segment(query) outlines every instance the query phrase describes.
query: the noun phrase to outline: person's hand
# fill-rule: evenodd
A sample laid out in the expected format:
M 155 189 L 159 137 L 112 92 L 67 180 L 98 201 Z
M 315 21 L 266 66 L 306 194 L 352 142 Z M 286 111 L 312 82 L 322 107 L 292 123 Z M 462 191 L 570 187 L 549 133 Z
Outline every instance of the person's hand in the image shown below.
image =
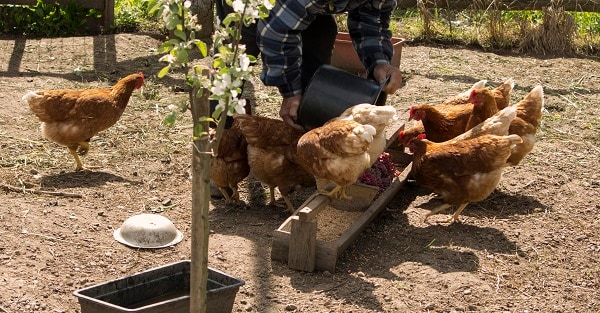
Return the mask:
M 297 124 L 297 119 L 298 109 L 302 98 L 301 94 L 296 96 L 289 97 L 283 99 L 281 107 L 279 114 L 282 119 L 289 125 L 296 129 L 301 130 L 305 130 L 301 125 Z
M 389 81 L 386 86 L 384 86 L 383 90 L 386 94 L 390 95 L 400 88 L 402 84 L 402 74 L 399 68 L 388 64 L 379 64 L 374 68 L 373 72 L 373 76 L 378 83 L 383 83 L 389 76 Z

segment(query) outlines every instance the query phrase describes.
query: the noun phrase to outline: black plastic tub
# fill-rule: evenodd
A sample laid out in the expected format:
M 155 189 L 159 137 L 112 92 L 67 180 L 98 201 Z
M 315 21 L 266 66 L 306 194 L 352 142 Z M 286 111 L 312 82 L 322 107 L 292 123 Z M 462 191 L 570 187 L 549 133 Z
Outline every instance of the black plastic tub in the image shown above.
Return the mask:
M 78 298 L 82 313 L 109 313 L 132 312 L 157 313 L 189 312 L 190 300 L 190 260 L 174 263 L 132 275 L 74 291 L 74 295 Z M 208 268 L 207 297 L 207 307 L 206 312 L 217 313 L 231 313 L 238 288 L 246 283 L 242 279 L 235 278 L 215 269 Z
M 361 77 L 329 65 L 321 65 L 317 70 L 307 86 L 302 98 L 298 111 L 298 124 L 303 126 L 307 131 L 321 126 L 331 119 L 337 117 L 350 107 L 358 104 L 365 103 L 376 105 L 384 105 L 386 100 L 386 96 L 382 89 L 385 85 Z

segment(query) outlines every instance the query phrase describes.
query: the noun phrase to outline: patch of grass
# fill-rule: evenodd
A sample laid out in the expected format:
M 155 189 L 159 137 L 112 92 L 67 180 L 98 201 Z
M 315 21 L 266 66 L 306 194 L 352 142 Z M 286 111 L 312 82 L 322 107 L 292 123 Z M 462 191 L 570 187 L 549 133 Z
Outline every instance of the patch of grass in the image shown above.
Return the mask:
M 155 17 L 150 16 L 148 13 L 148 0 L 116 0 L 114 12 L 115 19 L 114 23 L 116 32 L 128 32 L 143 31 L 160 27 Z
M 549 8 L 541 11 L 465 10 L 461 11 L 442 9 L 397 9 L 393 17 L 393 24 L 396 28 L 395 36 L 403 37 L 409 40 L 449 44 L 474 45 L 486 49 L 511 50 L 544 54 L 549 53 L 561 53 L 565 54 L 576 52 L 594 55 L 600 53 L 600 13 L 580 12 L 565 12 L 561 7 Z

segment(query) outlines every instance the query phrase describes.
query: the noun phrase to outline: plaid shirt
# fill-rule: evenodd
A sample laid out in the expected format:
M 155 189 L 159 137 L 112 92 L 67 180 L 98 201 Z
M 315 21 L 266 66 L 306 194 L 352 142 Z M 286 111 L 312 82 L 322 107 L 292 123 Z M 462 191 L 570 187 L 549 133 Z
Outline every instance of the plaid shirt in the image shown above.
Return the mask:
M 258 43 L 263 57 L 263 70 L 260 78 L 266 85 L 278 87 L 283 98 L 302 94 L 301 73 L 300 67 L 302 54 L 301 49 L 301 37 L 300 32 L 308 26 L 315 18 L 317 14 L 334 14 L 348 11 L 348 27 L 355 47 L 362 62 L 370 73 L 375 66 L 383 63 L 388 65 L 394 52 L 390 41 L 391 33 L 389 26 L 391 15 L 396 6 L 396 0 L 277 0 L 275 5 L 267 19 L 258 21 Z

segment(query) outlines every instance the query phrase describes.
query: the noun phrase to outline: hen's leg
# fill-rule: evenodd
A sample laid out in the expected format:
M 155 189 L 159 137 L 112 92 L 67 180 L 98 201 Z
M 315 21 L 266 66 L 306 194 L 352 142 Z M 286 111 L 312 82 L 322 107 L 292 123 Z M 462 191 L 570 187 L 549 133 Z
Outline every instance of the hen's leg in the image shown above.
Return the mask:
M 286 196 L 282 195 L 282 197 L 284 200 L 286 204 L 289 211 L 293 214 L 295 210 L 293 205 L 289 197 L 290 196 Z
M 237 184 L 230 184 L 229 187 L 231 191 L 232 195 L 231 197 L 232 199 L 236 204 L 245 205 L 245 203 L 242 199 L 241 201 L 240 198 Z
M 329 197 L 333 197 L 337 198 L 337 195 L 341 187 L 342 186 L 336 185 L 331 191 L 323 190 L 319 190 L 319 194 L 320 193 L 324 195 Z
M 83 142 L 78 142 L 78 146 L 76 150 L 77 153 L 81 156 L 83 156 L 87 154 L 89 150 L 89 142 L 85 141 Z
M 236 201 L 239 201 L 239 192 L 237 186 L 238 185 L 231 185 L 230 183 L 229 188 L 231 189 L 232 193 L 232 194 L 231 198 Z
M 228 204 L 232 202 L 232 197 L 230 197 L 228 193 L 226 188 L 225 187 L 217 186 L 217 187 L 221 192 L 225 199 L 225 203 Z
M 68 147 L 67 147 L 70 153 L 74 158 L 77 165 L 75 170 L 78 171 L 83 169 L 83 165 L 77 153 L 77 146 L 70 146 Z
M 457 222 L 461 222 L 458 217 L 464 209 L 468 204 L 469 203 L 465 203 L 460 205 L 451 218 L 442 222 L 453 224 L 451 223 Z
M 336 185 L 332 190 L 326 193 L 322 193 L 323 195 L 337 199 L 352 199 L 346 193 L 346 186 L 344 186 Z
M 277 206 L 275 199 L 275 186 L 269 186 L 270 199 L 269 204 L 269 205 L 273 205 Z
M 425 217 L 424 222 L 426 222 L 429 216 L 434 215 L 452 206 L 452 205 L 445 203 L 437 207 L 428 213 L 427 213 Z

